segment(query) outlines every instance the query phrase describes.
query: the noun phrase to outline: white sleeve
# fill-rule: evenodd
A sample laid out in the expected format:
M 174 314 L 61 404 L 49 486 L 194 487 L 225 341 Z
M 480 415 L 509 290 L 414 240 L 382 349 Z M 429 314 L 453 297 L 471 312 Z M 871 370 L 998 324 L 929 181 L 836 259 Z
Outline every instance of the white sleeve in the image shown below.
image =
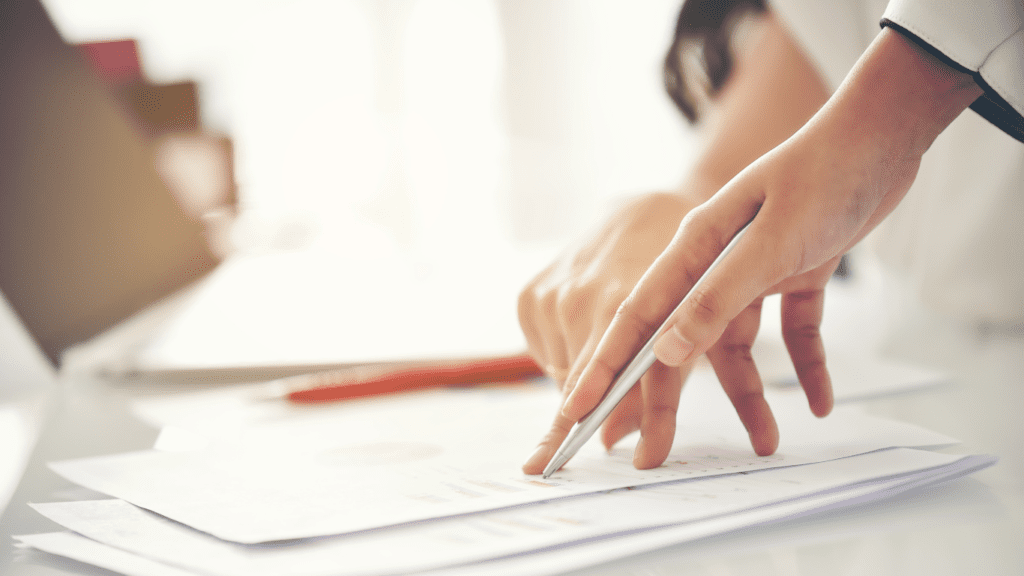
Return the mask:
M 891 0 L 884 13 L 882 24 L 898 30 L 952 66 L 972 74 L 986 93 L 970 107 L 1015 138 L 1024 142 L 1024 0 Z

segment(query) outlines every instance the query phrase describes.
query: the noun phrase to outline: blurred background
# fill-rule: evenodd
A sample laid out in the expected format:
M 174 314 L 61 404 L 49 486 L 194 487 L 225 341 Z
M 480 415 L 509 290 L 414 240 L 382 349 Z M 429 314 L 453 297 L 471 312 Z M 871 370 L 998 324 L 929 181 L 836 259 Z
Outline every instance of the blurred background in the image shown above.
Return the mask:
M 10 402 L 48 390 L 67 354 L 101 354 L 78 365 L 119 370 L 191 370 L 190 383 L 202 369 L 292 367 L 514 352 L 525 346 L 514 313 L 519 289 L 573 239 L 594 225 L 625 195 L 675 188 L 692 156 L 695 138 L 663 92 L 660 69 L 681 0 L 652 0 L 642 3 L 602 0 L 183 0 L 171 4 L 130 0 L 42 0 L 13 0 L 0 6 L 0 297 L 0 433 L 13 441 L 0 459 L 1 504 L 32 444 L 42 404 Z M 130 317 L 123 339 L 108 336 Z
M 200 121 L 206 130 L 229 137 L 233 145 L 233 174 L 237 189 L 237 218 L 228 230 L 218 229 L 215 241 L 220 252 L 294 249 L 323 244 L 366 253 L 412 252 L 429 259 L 511 243 L 524 246 L 559 246 L 592 224 L 618 195 L 675 187 L 693 144 L 661 86 L 660 67 L 680 1 L 658 0 L 637 4 L 618 1 L 548 0 L 285 0 L 153 3 L 124 0 L 44 0 L 44 4 L 65 40 L 78 44 L 134 39 L 144 79 L 153 84 L 195 83 Z M 210 226 L 222 226 L 221 216 L 202 201 L 185 200 L 206 209 Z M 163 150 L 164 156 L 187 156 L 191 150 L 182 145 Z
M 0 175 L 1 401 L 45 391 L 69 353 L 103 355 L 78 364 L 125 371 L 292 367 L 514 352 L 525 346 L 515 318 L 515 297 L 522 286 L 573 239 L 594 225 L 625 195 L 675 188 L 693 155 L 694 137 L 661 88 L 661 64 L 681 1 L 541 0 L 183 0 L 167 3 L 126 0 L 42 0 L 11 0 L 0 12 Z M 14 478 L 31 445 L 39 404 L 0 406 L 0 430 L 18 453 L 0 458 L 2 478 Z M 108 330 L 132 317 L 123 338 Z M 0 485 L 0 504 L 10 486 Z
M 8 59 L 29 115 L 5 119 L 25 143 L 32 162 L 15 154 L 14 200 L 5 245 L 43 246 L 6 255 L 5 293 L 52 360 L 111 325 L 205 277 L 167 327 L 114 363 L 149 370 L 318 365 L 509 353 L 525 347 L 514 310 L 518 290 L 572 240 L 607 215 L 624 195 L 675 188 L 693 155 L 694 137 L 661 88 L 661 67 L 680 1 L 661 0 L 635 5 L 618 1 L 328 0 L 143 3 L 120 0 L 45 0 L 42 5 L 74 57 L 58 56 L 59 47 L 33 48 L 27 32 Z M 83 128 L 57 122 L 53 131 L 39 131 L 37 122 L 90 118 Z M 53 104 L 41 112 L 28 105 L 43 93 Z M 39 35 L 54 34 L 38 15 Z M 68 114 L 85 93 L 83 112 Z M 33 211 L 16 217 L 27 197 Z M 35 70 L 48 70 L 54 79 L 41 81 Z M 396 322 L 415 327 L 395 336 Z M 110 179 L 125 170 L 132 178 Z
M 604 217 L 624 196 L 676 187 L 695 154 L 696 138 L 663 92 L 660 67 L 682 0 L 179 0 L 172 3 L 129 0 L 41 0 L 4 0 L 0 8 L 0 439 L 0 507 L 13 489 L 43 421 L 43 400 L 18 398 L 74 381 L 76 365 L 102 374 L 125 391 L 145 393 L 143 379 L 165 377 L 171 388 L 217 382 L 232 368 L 248 368 L 251 381 L 270 376 L 270 369 L 304 371 L 321 366 L 515 353 L 525 346 L 515 318 L 518 290 L 559 252 Z M 992 484 L 1011 496 L 1014 525 L 996 524 L 993 533 L 922 517 L 895 537 L 870 520 L 866 559 L 921 558 L 901 548 L 909 541 L 934 550 L 935 539 L 920 539 L 919 525 L 952 527 L 947 540 L 961 543 L 966 530 L 995 544 L 977 547 L 977 559 L 1019 530 L 1020 442 L 1020 342 L 995 329 L 963 340 L 941 323 L 907 323 L 885 342 L 905 357 L 942 367 L 973 386 L 950 387 L 934 398 L 900 397 L 876 411 L 948 432 L 1005 457 Z M 873 346 L 895 318 L 915 318 L 909 303 L 888 293 L 883 300 L 830 298 L 829 325 L 863 348 Z M 984 343 L 995 343 L 985 355 L 973 351 Z M 892 287 L 869 284 L 871 296 Z M 873 281 L 860 267 L 854 277 Z

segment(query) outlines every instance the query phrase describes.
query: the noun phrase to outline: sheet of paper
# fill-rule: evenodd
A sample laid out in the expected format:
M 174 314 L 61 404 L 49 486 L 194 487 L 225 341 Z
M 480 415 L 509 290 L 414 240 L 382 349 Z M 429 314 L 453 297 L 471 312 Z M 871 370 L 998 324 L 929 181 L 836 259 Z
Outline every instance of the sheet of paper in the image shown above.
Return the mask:
M 493 512 L 347 536 L 269 546 L 247 546 L 222 542 L 118 500 L 45 504 L 36 506 L 40 512 L 61 524 L 99 542 L 172 565 L 216 575 L 251 575 L 288 573 L 295 576 L 392 574 L 448 566 L 464 565 L 455 572 L 531 573 L 508 565 L 531 564 L 530 558 L 541 557 L 546 570 L 565 569 L 566 560 L 551 562 L 551 556 L 578 548 L 604 550 L 597 557 L 605 560 L 642 551 L 644 545 L 667 545 L 822 507 L 862 501 L 865 497 L 888 495 L 910 487 L 969 472 L 992 463 L 992 458 L 951 456 L 910 450 L 891 450 L 826 463 L 674 483 L 529 506 L 521 510 Z M 58 555 L 83 547 L 82 542 L 43 543 Z M 627 548 L 617 544 L 621 538 L 635 544 Z M 569 555 L 574 558 L 596 558 L 588 553 Z M 608 556 L 609 547 L 617 551 L 615 556 Z M 401 556 L 389 552 L 403 550 Z
M 169 563 L 222 576 L 271 575 L 287 572 L 293 576 L 327 576 L 389 574 L 485 560 L 622 533 L 691 522 L 903 474 L 950 465 L 961 457 L 904 449 L 895 449 L 817 464 L 655 485 L 640 489 L 626 489 L 513 509 L 462 516 L 345 536 L 270 547 L 238 545 L 218 540 L 118 500 L 40 504 L 34 507 L 45 516 L 70 529 L 98 541 Z M 403 550 L 401 555 L 388 554 L 394 550 Z
M 951 438 L 910 425 L 871 417 L 854 410 L 837 410 L 825 420 L 811 416 L 804 401 L 775 403 L 782 438 L 778 452 L 765 458 L 753 455 L 747 434 L 720 388 L 710 384 L 686 389 L 674 447 L 664 467 L 641 472 L 631 466 L 632 444 L 627 440 L 608 453 L 593 439 L 565 469 L 546 481 L 519 472 L 521 461 L 548 426 L 553 404 L 549 390 L 531 387 L 445 391 L 346 405 L 246 431 L 245 439 L 195 452 L 171 453 L 148 451 L 53 463 L 53 469 L 71 481 L 146 508 L 226 540 L 249 543 L 338 534 L 632 486 L 828 460 L 895 446 L 916 447 L 953 443 Z
M 0 511 L 4 510 L 18 483 L 31 450 L 31 437 L 32 431 L 19 406 L 13 404 L 0 404 L 0 437 L 5 439 L 0 448 Z
M 70 532 L 54 532 L 16 537 L 19 542 L 36 549 L 129 576 L 195 576 L 194 572 L 178 568 L 141 557 L 113 547 L 104 545 Z
M 533 553 L 466 566 L 425 572 L 431 576 L 503 576 L 510 573 L 519 576 L 550 576 L 660 549 L 665 547 L 741 529 L 893 498 L 905 492 L 954 480 L 992 465 L 996 460 L 993 456 L 969 456 L 954 465 L 924 472 L 866 483 L 849 488 L 744 511 L 738 514 L 726 515 L 697 522 L 591 541 L 574 546 L 553 548 Z

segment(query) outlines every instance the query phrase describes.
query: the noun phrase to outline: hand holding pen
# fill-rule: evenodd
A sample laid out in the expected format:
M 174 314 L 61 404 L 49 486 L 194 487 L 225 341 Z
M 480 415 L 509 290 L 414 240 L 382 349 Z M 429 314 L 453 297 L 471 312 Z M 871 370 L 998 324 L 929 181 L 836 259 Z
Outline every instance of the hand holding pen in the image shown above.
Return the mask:
M 825 285 L 843 252 L 822 262 L 809 260 L 810 268 L 777 281 L 765 290 L 748 276 L 767 266 L 765 238 L 771 218 L 753 198 L 728 187 L 710 201 L 691 212 L 668 247 L 645 274 L 618 311 L 593 354 L 578 374 L 570 374 L 566 384 L 566 398 L 550 432 L 524 467 L 524 472 L 552 474 L 580 448 L 644 375 L 650 382 L 641 388 L 644 409 L 640 423 L 641 439 L 634 463 L 639 469 L 659 466 L 668 455 L 674 435 L 679 389 L 659 387 L 658 375 L 687 364 L 706 353 L 746 429 L 757 455 L 773 454 L 779 442 L 778 428 L 764 396 L 764 388 L 750 352 L 760 323 L 762 297 L 774 286 L 783 293 L 783 327 L 786 343 L 814 413 L 824 417 L 832 408 L 832 395 L 819 330 Z M 734 300 L 725 300 L 722 287 L 744 287 L 747 291 Z
M 820 333 L 825 285 L 842 256 L 895 208 L 913 182 L 922 156 L 936 136 L 982 93 L 968 75 L 954 71 L 890 29 L 884 29 L 834 96 L 795 134 L 741 171 L 709 200 L 689 213 L 672 241 L 625 300 L 592 356 L 577 365 L 566 381 L 567 396 L 550 432 L 523 470 L 538 474 L 553 457 L 572 427 L 602 402 L 614 380 L 633 359 L 649 350 L 664 366 L 681 366 L 706 353 L 748 433 L 755 452 L 762 456 L 776 451 L 779 434 L 750 351 L 759 326 L 762 296 L 782 292 L 782 327 L 784 340 L 813 413 L 824 417 L 832 408 L 832 394 Z M 667 455 L 672 439 L 650 450 Z M 746 232 L 726 251 L 731 239 L 746 225 Z

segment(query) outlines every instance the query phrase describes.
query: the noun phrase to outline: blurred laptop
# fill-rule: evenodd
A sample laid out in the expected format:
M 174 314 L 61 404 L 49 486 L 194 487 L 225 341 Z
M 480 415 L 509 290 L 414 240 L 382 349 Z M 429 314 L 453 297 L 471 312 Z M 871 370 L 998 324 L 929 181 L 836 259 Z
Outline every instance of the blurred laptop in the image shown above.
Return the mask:
M 156 172 L 150 143 L 135 129 L 109 92 L 75 49 L 63 41 L 38 0 L 7 0 L 0 4 L 0 233 L 0 289 L 50 362 L 56 366 L 66 348 L 89 338 L 204 275 L 218 263 L 204 237 L 201 223 L 185 214 Z

